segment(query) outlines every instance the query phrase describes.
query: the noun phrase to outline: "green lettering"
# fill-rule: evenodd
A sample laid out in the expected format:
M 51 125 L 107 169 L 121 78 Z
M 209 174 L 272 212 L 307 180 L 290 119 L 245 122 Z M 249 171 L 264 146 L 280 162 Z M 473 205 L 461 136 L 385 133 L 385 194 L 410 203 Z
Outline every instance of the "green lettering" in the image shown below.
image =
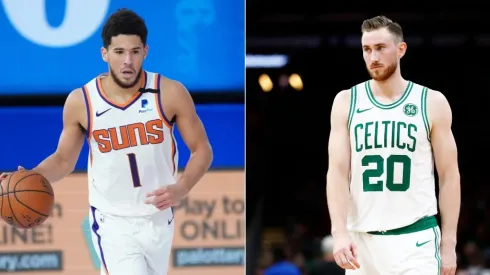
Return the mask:
M 411 152 L 416 150 L 417 133 L 418 129 L 416 125 L 407 123 L 402 121 L 373 121 L 356 124 L 354 128 L 355 148 L 356 152 L 360 152 L 364 150 L 387 148 L 397 148 L 403 150 L 405 149 Z
M 401 141 L 401 127 L 405 128 L 408 126 L 403 122 L 398 122 L 397 125 L 397 134 L 396 138 L 397 142 L 397 147 L 400 149 L 405 149 L 406 145 L 405 143 Z
M 368 127 L 373 125 L 373 122 L 368 122 L 366 123 L 365 124 L 366 128 L 365 129 L 365 140 L 364 145 L 366 150 L 368 150 L 372 149 L 372 145 L 369 144 L 369 140 L 368 137 L 370 137 L 372 135 Z
M 391 148 L 394 148 L 395 146 L 395 121 L 392 121 L 391 124 Z
M 372 169 L 366 169 L 363 174 L 363 190 L 366 192 L 379 192 L 383 191 L 383 182 L 381 179 L 372 184 L 369 179 L 376 177 L 381 177 L 384 172 L 384 166 L 383 164 L 384 160 L 382 156 L 378 155 L 367 155 L 362 158 L 361 162 L 364 167 L 368 166 L 373 163 L 377 165 Z
M 407 191 L 410 185 L 411 165 L 411 159 L 406 155 L 390 155 L 386 160 L 387 169 L 386 182 L 386 186 L 388 190 L 396 192 L 402 192 Z M 395 163 L 399 163 L 402 164 L 402 179 L 401 183 L 394 183 L 394 177 Z
M 362 130 L 363 128 L 363 124 L 357 124 L 354 128 L 355 140 L 356 152 L 359 152 L 363 150 L 363 145 L 359 143 L 358 138 L 358 130 Z
M 361 159 L 362 166 L 366 167 L 374 163 L 376 168 L 366 169 L 363 174 L 363 192 L 383 192 L 383 180 L 380 179 L 373 183 L 371 183 L 371 178 L 381 177 L 384 173 L 384 165 L 386 161 L 386 187 L 389 191 L 396 192 L 403 192 L 408 190 L 410 186 L 411 166 L 411 160 L 409 156 L 405 155 L 391 155 L 385 160 L 381 155 L 366 155 Z M 395 163 L 399 163 L 402 164 L 402 181 L 399 183 L 394 183 Z
M 378 132 L 379 134 L 378 128 L 379 122 L 375 122 L 375 126 L 374 139 L 374 148 L 382 148 L 382 145 L 378 143 Z
M 388 146 L 388 130 L 389 124 L 392 122 L 388 121 L 382 121 L 382 123 L 384 126 L 384 142 L 383 144 L 386 149 Z
M 416 139 L 415 134 L 417 131 L 418 130 L 416 125 L 412 124 L 409 124 L 408 129 L 408 137 L 414 142 L 410 145 L 411 144 L 407 145 L 407 149 L 411 152 L 414 152 L 416 148 L 416 144 L 417 140 Z

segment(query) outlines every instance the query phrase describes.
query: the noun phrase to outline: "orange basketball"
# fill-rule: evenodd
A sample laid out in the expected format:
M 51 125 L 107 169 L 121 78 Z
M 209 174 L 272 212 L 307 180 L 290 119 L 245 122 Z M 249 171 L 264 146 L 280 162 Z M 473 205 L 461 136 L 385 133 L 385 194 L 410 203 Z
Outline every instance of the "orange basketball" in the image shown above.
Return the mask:
M 51 185 L 48 180 L 38 173 L 31 171 L 26 170 L 14 172 L 1 182 L 0 211 L 0 215 L 4 221 L 13 226 L 20 228 L 30 228 L 35 227 L 41 224 L 50 216 L 54 203 L 54 193 Z

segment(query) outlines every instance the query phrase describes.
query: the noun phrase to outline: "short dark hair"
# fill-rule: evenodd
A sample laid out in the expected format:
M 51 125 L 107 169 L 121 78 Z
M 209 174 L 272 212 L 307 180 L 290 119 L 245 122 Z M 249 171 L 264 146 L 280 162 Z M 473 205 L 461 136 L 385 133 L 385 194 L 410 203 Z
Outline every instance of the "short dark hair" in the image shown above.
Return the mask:
M 148 32 L 147 27 L 143 19 L 138 15 L 134 12 L 128 9 L 120 9 L 115 12 L 109 17 L 104 25 L 102 32 L 103 45 L 106 49 L 111 43 L 112 37 L 120 35 L 135 35 L 139 36 L 143 44 L 146 45 Z
M 403 32 L 401 26 L 397 23 L 386 17 L 381 15 L 382 16 L 377 16 L 363 21 L 361 28 L 362 33 L 376 30 L 380 29 L 385 28 L 400 42 L 404 40 L 403 36 Z

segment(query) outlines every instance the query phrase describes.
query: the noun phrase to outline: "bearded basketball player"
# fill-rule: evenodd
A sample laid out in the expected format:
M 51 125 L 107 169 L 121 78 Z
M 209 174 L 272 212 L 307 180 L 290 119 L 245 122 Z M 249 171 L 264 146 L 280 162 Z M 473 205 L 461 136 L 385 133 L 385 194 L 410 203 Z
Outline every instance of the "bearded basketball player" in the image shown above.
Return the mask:
M 414 275 L 454 275 L 456 268 L 456 234 L 460 205 L 460 179 L 457 158 L 457 147 L 451 130 L 452 116 L 450 105 L 442 93 L 405 79 L 401 75 L 400 62 L 407 49 L 401 26 L 384 16 L 378 16 L 364 21 L 362 25 L 362 53 L 371 79 L 339 93 L 334 100 L 331 113 L 331 130 L 329 140 L 329 167 L 327 175 L 327 197 L 334 239 L 334 254 L 337 264 L 346 270 L 347 275 L 391 275 L 395 274 Z M 437 168 L 439 179 L 439 202 L 436 197 L 433 159 Z M 441 225 L 437 222 L 438 205 L 440 209 Z

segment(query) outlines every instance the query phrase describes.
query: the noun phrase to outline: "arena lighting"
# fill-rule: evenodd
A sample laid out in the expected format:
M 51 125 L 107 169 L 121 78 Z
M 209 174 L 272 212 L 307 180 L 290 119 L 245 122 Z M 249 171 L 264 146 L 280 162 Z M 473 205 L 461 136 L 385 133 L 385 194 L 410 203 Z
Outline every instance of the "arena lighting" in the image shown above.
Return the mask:
M 289 76 L 289 85 L 293 88 L 298 91 L 301 91 L 303 88 L 303 82 L 300 76 L 299 75 L 294 73 Z
M 259 84 L 264 92 L 270 92 L 273 88 L 273 83 L 270 77 L 266 74 L 261 74 L 263 75 L 260 75 L 258 80 L 259 82 Z
M 285 66 L 288 62 L 289 60 L 288 56 L 279 54 L 269 55 L 258 55 L 247 54 L 245 64 L 246 64 L 246 68 L 281 68 Z

